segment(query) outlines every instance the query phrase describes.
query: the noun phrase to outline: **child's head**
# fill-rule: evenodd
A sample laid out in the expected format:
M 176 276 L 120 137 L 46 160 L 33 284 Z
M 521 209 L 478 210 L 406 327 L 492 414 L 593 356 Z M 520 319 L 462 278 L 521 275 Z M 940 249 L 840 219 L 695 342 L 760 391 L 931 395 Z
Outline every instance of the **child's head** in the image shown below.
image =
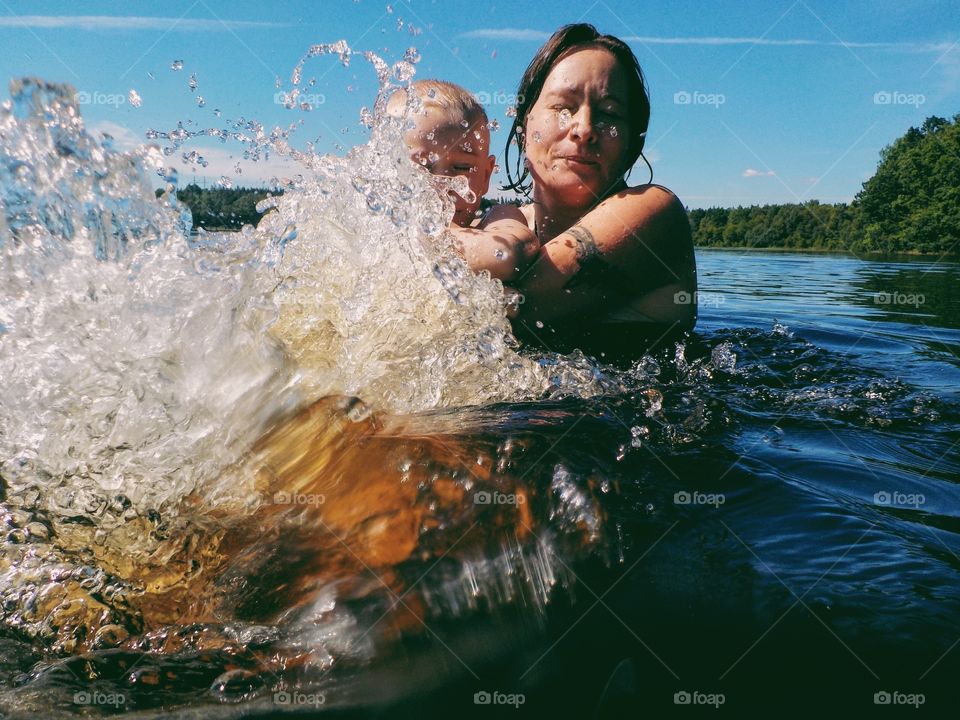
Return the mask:
M 411 88 L 423 106 L 412 115 L 415 127 L 406 132 L 404 138 L 413 161 L 426 167 L 434 175 L 465 177 L 475 197 L 472 203 L 457 195 L 454 222 L 465 227 L 472 221 L 481 199 L 487 192 L 496 157 L 489 155 L 490 139 L 487 116 L 482 107 L 470 93 L 460 86 L 444 81 L 426 79 L 413 82 Z M 389 100 L 387 109 L 392 115 L 401 116 L 407 99 L 407 90 L 398 90 Z

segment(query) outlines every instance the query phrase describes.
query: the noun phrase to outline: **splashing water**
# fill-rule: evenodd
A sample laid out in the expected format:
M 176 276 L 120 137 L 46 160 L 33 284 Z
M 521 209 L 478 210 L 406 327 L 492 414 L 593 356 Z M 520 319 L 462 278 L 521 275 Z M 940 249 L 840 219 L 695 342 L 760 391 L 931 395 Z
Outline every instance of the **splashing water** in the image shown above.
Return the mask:
M 4 622 L 60 651 L 116 645 L 145 626 L 130 604 L 151 588 L 178 588 L 218 546 L 204 527 L 230 524 L 226 510 L 211 520 L 205 507 L 233 508 L 239 517 L 263 503 L 252 471 L 240 472 L 255 442 L 296 409 L 329 395 L 353 395 L 377 411 L 411 412 L 500 401 L 596 394 L 602 383 L 593 365 L 581 356 L 557 360 L 549 367 L 516 353 L 499 282 L 471 273 L 443 233 L 453 215 L 453 205 L 428 174 L 407 161 L 401 138 L 405 123 L 382 112 L 394 80 L 405 83 L 413 76 L 414 53 L 392 67 L 365 52 L 381 83 L 370 141 L 341 158 L 298 152 L 288 145 L 290 129 L 269 131 L 245 118 L 226 129 L 151 131 L 149 138 L 167 143 L 124 154 L 86 132 L 72 88 L 31 79 L 12 83 L 11 100 L 0 107 L 0 396 L 0 490 L 12 532 L 0 555 L 4 586 Z M 175 198 L 176 170 L 164 164 L 182 145 L 198 134 L 240 141 L 249 160 L 281 154 L 301 163 L 302 174 L 282 183 L 285 194 L 262 201 L 263 221 L 238 233 L 190 235 L 191 215 Z M 353 52 L 343 43 L 313 47 L 306 57 L 333 51 L 347 64 Z M 158 198 L 151 187 L 151 171 L 171 182 Z M 39 565 L 28 560 L 39 546 L 48 550 Z M 454 178 L 449 187 L 465 195 L 467 184 Z M 203 157 L 193 150 L 183 158 L 202 165 Z M 204 538 L 184 551 L 183 537 Z M 164 580 L 157 574 L 164 565 L 174 568 Z M 294 72 L 294 99 L 303 61 Z M 56 599 L 36 605 L 39 594 Z

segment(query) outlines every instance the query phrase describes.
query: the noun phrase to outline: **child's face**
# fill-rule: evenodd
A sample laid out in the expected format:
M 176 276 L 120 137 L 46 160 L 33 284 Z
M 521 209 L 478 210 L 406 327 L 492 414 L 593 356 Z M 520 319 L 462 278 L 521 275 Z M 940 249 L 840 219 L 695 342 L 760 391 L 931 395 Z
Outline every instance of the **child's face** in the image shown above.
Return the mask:
M 415 116 L 416 127 L 406 132 L 405 141 L 410 150 L 411 159 L 429 170 L 431 174 L 449 177 L 459 176 L 465 177 L 475 197 L 471 203 L 451 191 L 456 203 L 454 222 L 465 227 L 472 222 L 482 197 L 487 193 L 495 159 L 493 155 L 488 155 L 490 140 L 489 130 L 482 120 L 475 120 L 467 127 L 451 123 L 440 108 L 427 106 Z

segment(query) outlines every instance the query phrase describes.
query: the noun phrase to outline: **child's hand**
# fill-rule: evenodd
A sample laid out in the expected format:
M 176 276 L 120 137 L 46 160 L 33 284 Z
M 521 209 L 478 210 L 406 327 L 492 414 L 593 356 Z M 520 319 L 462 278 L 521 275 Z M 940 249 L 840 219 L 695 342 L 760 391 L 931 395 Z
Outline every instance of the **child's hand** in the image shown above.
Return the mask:
M 525 270 L 540 249 L 535 237 L 528 227 L 522 213 L 514 206 L 499 206 L 491 209 L 476 228 L 451 227 L 457 249 L 465 259 L 469 267 L 476 272 L 486 270 L 495 278 L 505 282 L 517 279 Z

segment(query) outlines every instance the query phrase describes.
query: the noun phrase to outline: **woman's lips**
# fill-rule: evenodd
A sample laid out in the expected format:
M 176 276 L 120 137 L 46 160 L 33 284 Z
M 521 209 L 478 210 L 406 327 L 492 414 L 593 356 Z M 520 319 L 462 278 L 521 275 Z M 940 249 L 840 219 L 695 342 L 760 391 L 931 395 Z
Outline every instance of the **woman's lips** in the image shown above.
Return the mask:
M 572 154 L 570 155 L 565 155 L 561 156 L 561 159 L 583 166 L 598 166 L 599 164 L 597 160 L 591 157 L 583 155 Z

